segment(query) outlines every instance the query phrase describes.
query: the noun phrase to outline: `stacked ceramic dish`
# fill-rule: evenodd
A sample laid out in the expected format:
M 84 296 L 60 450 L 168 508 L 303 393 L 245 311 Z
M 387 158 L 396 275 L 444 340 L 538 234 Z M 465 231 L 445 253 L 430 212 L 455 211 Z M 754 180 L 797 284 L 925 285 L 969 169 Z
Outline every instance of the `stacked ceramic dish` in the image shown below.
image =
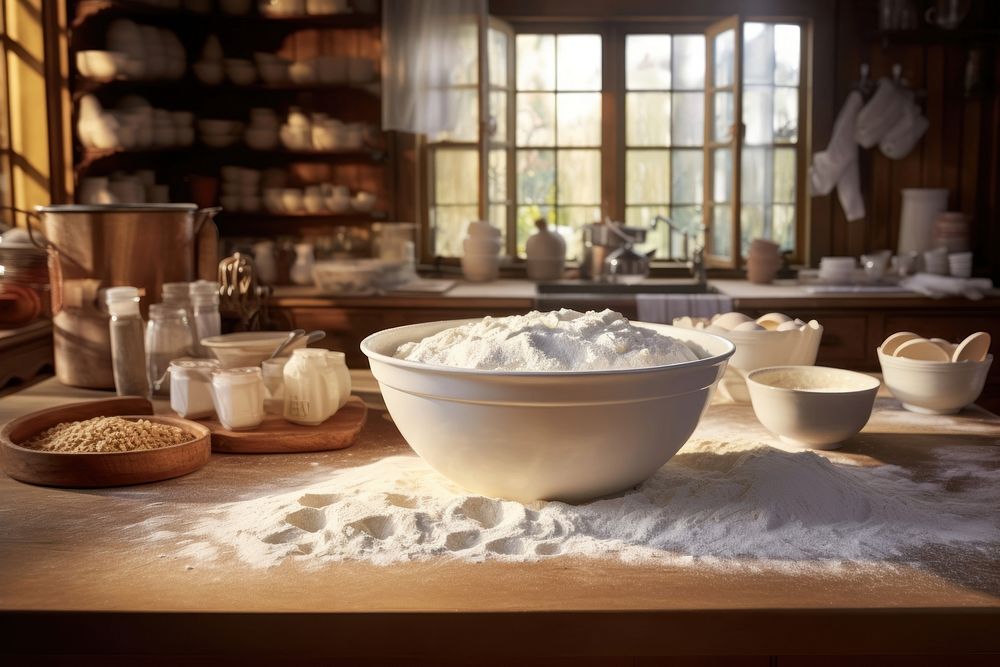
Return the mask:
M 191 145 L 194 141 L 193 114 L 189 111 L 174 111 L 152 107 L 146 99 L 135 95 L 130 95 L 122 98 L 115 109 L 106 110 L 94 95 L 85 95 L 80 99 L 77 126 L 77 136 L 84 148 L 102 150 L 148 148 L 152 147 L 163 148 Z
M 912 332 L 903 331 L 889 336 L 877 350 L 886 386 L 908 411 L 931 414 L 949 414 L 957 412 L 975 401 L 981 393 L 993 358 L 989 351 L 991 336 L 985 332 L 973 333 L 957 344 L 938 338 L 926 339 Z

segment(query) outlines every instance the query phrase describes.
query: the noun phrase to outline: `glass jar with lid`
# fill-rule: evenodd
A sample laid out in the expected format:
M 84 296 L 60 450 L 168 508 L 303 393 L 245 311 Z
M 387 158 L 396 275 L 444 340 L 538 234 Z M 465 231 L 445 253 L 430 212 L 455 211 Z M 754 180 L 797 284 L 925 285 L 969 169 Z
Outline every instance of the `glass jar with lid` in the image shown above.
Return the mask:
M 264 418 L 264 398 L 265 392 L 261 368 L 254 366 L 215 370 L 212 374 L 212 393 L 215 410 L 219 420 L 226 429 L 233 430 L 247 430 L 255 428 L 260 425 Z

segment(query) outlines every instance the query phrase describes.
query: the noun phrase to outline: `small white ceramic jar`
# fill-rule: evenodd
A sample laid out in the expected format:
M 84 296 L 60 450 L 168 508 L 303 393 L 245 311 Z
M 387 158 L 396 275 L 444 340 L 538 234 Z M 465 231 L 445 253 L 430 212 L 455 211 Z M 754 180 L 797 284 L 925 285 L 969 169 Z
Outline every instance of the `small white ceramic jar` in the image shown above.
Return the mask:
M 340 397 L 335 373 L 331 372 L 328 366 L 326 349 L 295 349 L 284 368 L 284 418 L 289 422 L 307 425 L 318 425 L 331 416 L 339 406 Z
M 214 407 L 220 421 L 225 428 L 232 430 L 248 430 L 258 427 L 264 418 L 264 384 L 260 367 L 240 367 L 236 368 L 215 370 L 212 374 L 212 392 Z
M 179 359 L 171 362 L 169 367 L 170 379 L 170 408 L 183 418 L 197 419 L 212 416 L 215 411 L 211 387 L 211 373 L 220 367 L 220 361 L 212 359 Z

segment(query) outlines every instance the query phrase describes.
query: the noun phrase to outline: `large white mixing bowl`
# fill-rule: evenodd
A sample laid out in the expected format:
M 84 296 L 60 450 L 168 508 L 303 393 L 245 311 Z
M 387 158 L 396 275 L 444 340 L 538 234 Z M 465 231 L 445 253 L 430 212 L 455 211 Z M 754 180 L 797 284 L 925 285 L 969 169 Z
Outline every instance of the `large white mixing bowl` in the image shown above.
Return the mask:
M 671 326 L 641 323 L 633 324 L 700 345 L 710 357 L 672 365 L 624 370 L 565 372 L 509 372 L 462 369 L 402 360 L 392 356 L 401 343 L 416 341 L 473 320 L 454 320 L 398 327 L 373 334 L 361 343 L 392 418 L 407 442 L 432 468 L 466 488 L 485 495 L 522 501 L 547 500 L 581 501 L 624 490 L 647 479 L 682 447 L 694 430 L 734 350 L 734 344 L 718 335 Z

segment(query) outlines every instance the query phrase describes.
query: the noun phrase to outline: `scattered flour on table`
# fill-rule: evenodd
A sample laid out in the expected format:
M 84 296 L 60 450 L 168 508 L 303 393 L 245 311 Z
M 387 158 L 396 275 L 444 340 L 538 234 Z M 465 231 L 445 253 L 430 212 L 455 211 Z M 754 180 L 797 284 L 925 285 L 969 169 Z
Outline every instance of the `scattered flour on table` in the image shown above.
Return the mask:
M 582 312 L 563 309 L 544 313 L 536 311 L 523 315 L 496 318 L 492 317 L 445 330 L 419 341 L 401 344 L 394 356 L 404 360 L 469 369 L 541 372 L 625 369 L 658 366 L 695 360 L 708 355 L 692 344 L 633 325 L 619 313 L 610 310 Z
M 834 455 L 786 451 L 749 440 L 718 439 L 710 433 L 708 438 L 695 438 L 649 480 L 627 493 L 579 505 L 543 501 L 530 505 L 478 496 L 456 487 L 415 456 L 394 456 L 371 464 L 335 472 L 323 482 L 294 491 L 211 507 L 197 526 L 171 534 L 156 518 L 146 526 L 163 540 L 182 545 L 185 553 L 210 560 L 232 550 L 249 566 L 266 568 L 290 558 L 310 567 L 333 561 L 359 560 L 380 564 L 444 557 L 472 560 L 532 561 L 559 555 L 675 563 L 738 563 L 785 567 L 906 560 L 908 553 L 943 546 L 1000 553 L 1000 449 L 986 446 L 954 446 L 918 477 L 894 464 L 860 465 Z

